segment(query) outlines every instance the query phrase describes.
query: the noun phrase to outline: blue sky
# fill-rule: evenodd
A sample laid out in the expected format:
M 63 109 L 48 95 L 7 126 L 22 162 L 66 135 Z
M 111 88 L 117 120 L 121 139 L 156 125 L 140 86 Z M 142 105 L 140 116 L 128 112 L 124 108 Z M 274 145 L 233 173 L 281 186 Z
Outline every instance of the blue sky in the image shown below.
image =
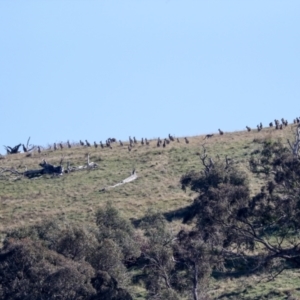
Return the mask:
M 260 122 L 266 124 L 275 119 L 283 117 L 291 121 L 300 114 L 300 1 L 257 0 L 239 1 L 174 1 L 145 1 L 92 1 L 0 1 L 0 8 L 0 145 L 0 152 L 5 153 L 3 145 L 13 146 L 19 143 L 25 143 L 30 135 L 32 144 L 45 146 L 52 142 L 88 140 L 100 142 L 109 137 L 125 140 L 130 136 L 153 138 L 166 136 L 171 133 L 179 137 L 215 132 L 220 128 L 225 131 L 243 130 L 246 125 L 254 127 Z

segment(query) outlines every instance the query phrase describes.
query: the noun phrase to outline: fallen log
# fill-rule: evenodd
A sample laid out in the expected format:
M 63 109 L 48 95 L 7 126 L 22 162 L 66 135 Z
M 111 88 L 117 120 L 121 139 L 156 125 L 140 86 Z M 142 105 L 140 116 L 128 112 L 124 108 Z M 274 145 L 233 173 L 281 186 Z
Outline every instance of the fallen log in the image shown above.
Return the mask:
M 128 183 L 135 180 L 138 177 L 136 173 L 135 169 L 134 169 L 129 177 L 126 178 L 120 182 L 115 184 L 116 185 L 108 186 L 99 190 L 99 192 L 103 192 L 109 189 L 117 187 L 126 183 Z

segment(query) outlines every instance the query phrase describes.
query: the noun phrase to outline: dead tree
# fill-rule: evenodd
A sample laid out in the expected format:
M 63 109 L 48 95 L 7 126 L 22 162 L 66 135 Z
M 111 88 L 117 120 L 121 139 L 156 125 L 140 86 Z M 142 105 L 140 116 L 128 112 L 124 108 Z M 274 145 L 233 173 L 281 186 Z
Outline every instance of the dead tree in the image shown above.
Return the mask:
M 246 127 L 248 132 L 252 131 L 251 130 L 251 128 L 247 126 Z
M 38 165 L 42 167 L 42 169 L 32 170 L 27 170 L 24 172 L 19 174 L 23 175 L 28 178 L 32 178 L 39 177 L 46 174 L 55 175 L 62 175 L 64 171 L 64 169 L 62 166 L 63 158 L 62 158 L 59 166 L 55 166 L 48 163 L 47 162 L 46 160 L 42 160 L 44 161 Z
M 220 129 L 218 129 L 221 136 L 222 135 L 225 133 Z
M 209 163 L 207 163 L 207 155 L 205 146 L 203 144 L 202 148 L 203 146 L 203 152 L 204 153 L 200 154 L 200 160 L 201 160 L 203 165 L 205 168 L 204 172 L 205 172 L 207 175 L 214 166 L 214 163 L 212 159 L 210 157 L 209 159 Z
M 26 153 L 32 151 L 35 147 L 36 146 L 29 145 L 30 137 L 29 137 L 27 141 L 26 146 L 24 144 L 22 145 L 23 147 L 23 151 Z
M 7 152 L 7 154 L 15 154 L 20 153 L 19 149 L 21 145 L 22 144 L 19 144 L 13 147 L 8 146 L 4 146 Z
M 94 163 L 95 162 L 90 162 L 89 155 L 88 153 L 87 155 L 87 168 L 94 168 L 98 167 L 98 164 Z

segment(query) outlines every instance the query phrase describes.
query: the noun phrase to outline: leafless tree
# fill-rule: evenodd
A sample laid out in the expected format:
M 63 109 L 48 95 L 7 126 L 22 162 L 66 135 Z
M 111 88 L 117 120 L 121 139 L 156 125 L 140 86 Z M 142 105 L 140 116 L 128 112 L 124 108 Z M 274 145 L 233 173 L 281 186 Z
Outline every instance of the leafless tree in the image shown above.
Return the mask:
M 22 145 L 23 149 L 23 150 L 25 153 L 28 152 L 32 151 L 35 147 L 36 146 L 29 145 L 30 137 L 29 137 L 27 141 L 26 146 L 24 144 Z
M 289 139 L 287 140 L 290 147 L 292 151 L 294 157 L 299 158 L 300 139 L 300 127 L 298 126 L 296 130 L 296 132 L 294 132 L 295 137 L 294 142 L 292 145 Z

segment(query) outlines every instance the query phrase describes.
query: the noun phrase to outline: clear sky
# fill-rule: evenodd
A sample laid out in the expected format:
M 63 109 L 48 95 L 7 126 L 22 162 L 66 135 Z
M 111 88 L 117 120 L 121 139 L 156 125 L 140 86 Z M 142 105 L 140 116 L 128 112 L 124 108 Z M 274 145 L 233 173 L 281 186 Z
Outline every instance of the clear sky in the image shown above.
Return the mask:
M 30 135 L 32 144 L 45 146 L 54 142 L 78 141 L 82 139 L 99 142 L 109 137 L 125 140 L 130 136 L 151 138 L 164 137 L 171 133 L 178 137 L 217 132 L 218 127 L 225 131 L 243 130 L 246 126 L 255 127 L 260 121 L 265 125 L 276 118 L 285 118 L 291 121 L 300 114 L 300 1 L 264 0 L 208 1 L 190 0 L 88 1 L 14 1 L 2 0 L 0 4 L 0 152 L 5 153 L 4 145 L 14 146 L 19 143 L 25 143 Z

